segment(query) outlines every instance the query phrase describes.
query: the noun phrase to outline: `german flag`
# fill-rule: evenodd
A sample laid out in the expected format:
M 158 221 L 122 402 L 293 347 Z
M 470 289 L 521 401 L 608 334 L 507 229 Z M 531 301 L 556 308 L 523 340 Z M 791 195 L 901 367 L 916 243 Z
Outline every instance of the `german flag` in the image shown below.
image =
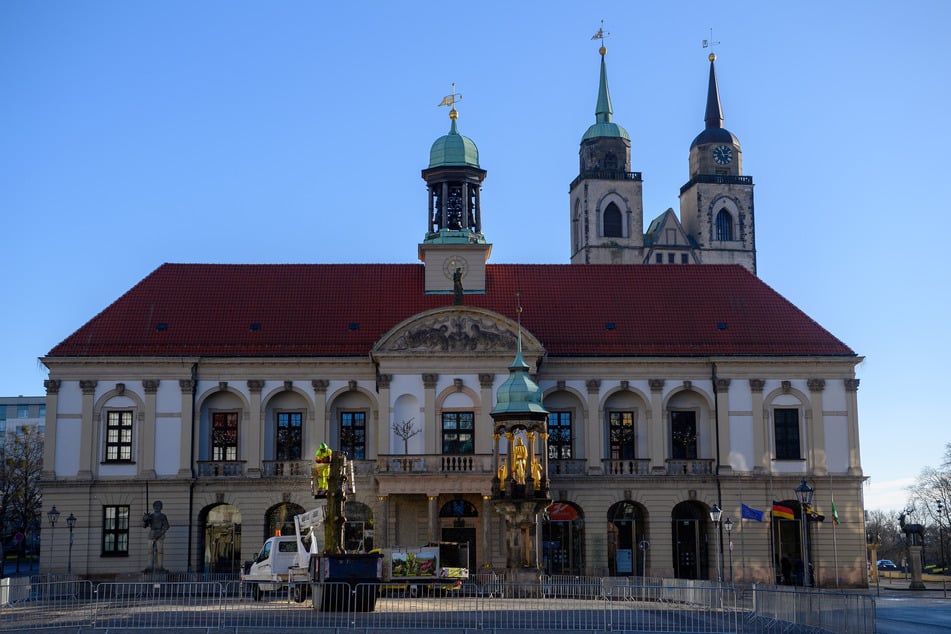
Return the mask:
M 772 517 L 777 518 L 792 520 L 795 518 L 794 511 L 790 508 L 778 503 L 774 502 L 772 508 Z

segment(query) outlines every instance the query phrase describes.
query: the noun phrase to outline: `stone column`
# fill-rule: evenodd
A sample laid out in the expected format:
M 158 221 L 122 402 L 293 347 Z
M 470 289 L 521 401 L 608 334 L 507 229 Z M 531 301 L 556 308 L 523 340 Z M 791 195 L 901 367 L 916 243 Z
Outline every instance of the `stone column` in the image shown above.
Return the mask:
M 490 415 L 494 403 L 492 387 L 494 383 L 495 375 L 488 373 L 480 373 L 478 377 L 480 386 L 480 394 L 481 406 L 479 410 L 478 418 L 475 422 L 475 454 L 484 454 L 489 452 L 492 440 L 492 435 L 494 423 Z
M 247 380 L 247 385 L 249 392 L 249 410 L 247 420 L 247 425 L 243 428 L 241 437 L 247 439 L 244 455 L 247 461 L 245 476 L 251 478 L 260 478 L 262 471 L 262 449 L 265 445 L 265 428 L 262 409 L 261 396 L 264 385 L 264 380 Z M 242 417 L 243 424 L 246 417 Z
M 482 559 L 482 567 L 487 568 L 491 566 L 492 559 L 491 544 L 490 534 L 491 526 L 490 517 L 493 513 L 491 506 L 491 496 L 487 495 L 483 495 L 483 506 L 481 514 L 482 524 L 482 543 L 481 547 Z M 477 562 L 472 561 L 470 564 L 475 566 Z
M 200 421 L 193 421 L 194 414 L 193 407 L 193 396 L 197 386 L 193 379 L 179 379 L 179 385 L 181 396 L 181 421 L 179 451 L 179 462 L 178 477 L 192 477 L 192 468 L 197 465 L 191 465 L 192 453 L 192 447 L 195 447 L 195 459 L 200 459 L 200 444 L 198 434 L 200 434 Z M 195 434 L 193 438 L 193 426 Z
M 925 590 L 926 587 L 922 580 L 921 554 L 922 546 L 913 544 L 908 546 L 909 558 L 909 562 L 911 566 L 911 581 L 908 587 L 912 590 Z M 906 535 L 906 538 L 911 536 Z
M 862 470 L 860 462 L 858 413 L 857 404 L 857 391 L 859 387 L 860 379 L 844 379 L 847 403 L 848 448 L 849 446 L 849 466 L 848 471 L 849 475 L 858 476 L 862 475 Z
M 54 478 L 56 474 L 55 453 L 58 410 L 58 394 L 61 382 L 57 380 L 45 380 L 44 385 L 47 391 L 46 400 L 45 441 L 44 445 L 43 468 L 40 479 L 46 480 Z
M 389 454 L 394 453 L 393 449 L 390 445 L 392 419 L 391 414 L 390 384 L 392 379 L 392 374 L 380 374 L 377 378 L 379 413 L 379 419 L 377 427 L 376 443 L 376 447 L 367 452 L 367 459 L 375 458 L 381 454 Z
M 376 531 L 382 541 L 378 544 L 374 543 L 374 548 L 387 548 L 389 545 L 389 528 L 388 505 L 388 500 L 387 496 L 377 496 L 378 503 L 377 510 L 379 520 L 374 524 L 380 528 Z
M 649 430 L 649 454 L 651 474 L 662 475 L 666 473 L 666 453 L 665 449 L 667 434 L 667 429 L 662 398 L 663 388 L 665 383 L 665 379 L 649 379 L 649 385 L 651 393 L 650 399 L 650 410 L 646 426 Z
M 823 393 L 825 386 L 825 379 L 807 379 L 807 386 L 810 391 L 811 411 L 808 439 L 808 457 L 810 470 L 817 476 L 827 475 L 827 465 L 826 458 L 823 407 Z
M 717 472 L 721 474 L 732 474 L 732 466 L 729 461 L 730 449 L 730 436 L 729 413 L 730 406 L 729 399 L 729 390 L 731 379 L 717 378 L 715 388 L 717 395 L 717 419 L 719 455 L 717 457 Z M 726 459 L 724 465 L 724 456 Z
M 156 478 L 155 465 L 156 443 L 156 411 L 157 391 L 160 384 L 160 380 L 148 379 L 143 379 L 142 384 L 145 395 L 145 410 L 142 418 L 143 422 L 139 433 L 138 444 L 138 455 L 137 460 L 139 464 L 138 472 L 140 477 L 151 479 Z
M 751 393 L 752 410 L 753 456 L 753 467 L 755 472 L 767 472 L 771 469 L 769 448 L 767 444 L 768 436 L 766 432 L 766 422 L 768 418 L 763 408 L 763 393 L 766 382 L 762 379 L 749 379 L 749 385 Z
M 77 477 L 81 479 L 93 479 L 93 465 L 98 453 L 98 444 L 99 434 L 97 421 L 93 420 L 94 415 L 95 395 L 97 384 L 97 380 L 80 380 L 80 387 L 82 391 L 80 453 L 80 462 Z
M 425 453 L 431 455 L 436 455 L 441 454 L 441 448 L 439 445 L 439 440 L 441 436 L 441 425 L 438 424 L 435 403 L 435 390 L 439 375 L 437 374 L 423 374 L 422 378 L 425 392 L 424 399 L 425 422 L 424 427 Z
M 588 397 L 587 409 L 589 418 L 586 422 L 586 443 L 585 454 L 587 458 L 587 470 L 590 475 L 601 475 L 603 471 L 604 441 L 604 429 L 603 414 L 600 409 L 599 393 L 601 381 L 597 379 L 591 379 L 586 382 Z

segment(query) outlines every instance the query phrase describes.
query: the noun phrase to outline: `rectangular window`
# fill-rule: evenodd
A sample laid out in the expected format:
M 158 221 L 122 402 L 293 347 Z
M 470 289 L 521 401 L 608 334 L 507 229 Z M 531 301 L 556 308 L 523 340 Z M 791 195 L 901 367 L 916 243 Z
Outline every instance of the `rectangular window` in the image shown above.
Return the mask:
M 362 460 L 366 459 L 366 412 L 341 412 L 340 417 L 340 437 L 341 449 L 350 459 L 357 460 Z
M 656 263 L 661 264 L 663 263 L 663 254 L 658 252 L 655 256 Z
M 689 255 L 687 254 L 681 254 L 681 264 L 688 264 L 689 262 Z
M 669 264 L 674 264 L 675 262 L 675 254 L 673 253 L 667 253 L 668 257 L 667 260 Z
M 17 417 L 19 418 L 29 418 L 29 404 L 18 404 Z
M 0 435 L 5 434 L 6 432 L 6 428 L 7 424 L 6 419 L 0 419 Z M 2 440 L 4 439 L 0 438 L 0 442 L 4 441 Z
M 474 412 L 442 412 L 442 454 L 474 454 Z
M 301 460 L 302 442 L 302 412 L 278 412 L 276 430 L 276 460 Z
M 108 411 L 106 415 L 106 427 L 105 462 L 132 462 L 133 435 L 133 411 Z
M 790 408 L 778 408 L 773 411 L 774 416 L 776 460 L 796 460 L 801 459 L 798 409 Z
M 46 408 L 45 404 L 41 404 L 43 405 L 39 405 L 39 409 L 38 416 L 40 419 L 45 418 L 46 414 Z
M 572 459 L 572 442 L 571 411 L 557 411 L 549 413 L 548 422 L 548 447 L 550 459 Z
M 698 459 L 696 413 L 692 411 L 672 411 L 671 416 L 671 458 L 681 460 L 691 460 Z
M 609 416 L 610 459 L 615 460 L 635 459 L 635 439 L 634 416 L 632 411 L 610 411 Z
M 127 504 L 119 506 L 103 506 L 102 556 L 106 557 L 113 556 L 128 556 L 129 544 L 129 528 L 130 508 Z
M 212 461 L 237 461 L 238 435 L 238 412 L 214 412 L 212 418 Z

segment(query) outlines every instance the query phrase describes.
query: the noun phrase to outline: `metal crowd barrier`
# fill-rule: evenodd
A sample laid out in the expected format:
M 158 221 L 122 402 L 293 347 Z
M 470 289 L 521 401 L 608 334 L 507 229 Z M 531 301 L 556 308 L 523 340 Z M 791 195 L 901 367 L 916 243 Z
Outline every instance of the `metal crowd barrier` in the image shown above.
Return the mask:
M 70 579 L 7 584 L 8 593 L 0 595 L 0 632 L 52 629 L 92 630 L 241 632 L 328 629 L 375 634 L 396 634 L 412 631 L 478 631 L 693 632 L 698 633 L 800 631 L 863 634 L 875 632 L 874 600 L 870 595 L 769 587 L 736 588 L 709 582 L 661 579 L 579 577 L 546 577 L 540 584 L 514 584 L 497 575 L 479 574 L 459 587 L 404 584 L 369 584 L 323 583 L 263 593 L 254 592 L 253 584 L 234 581 L 146 581 L 131 583 L 98 583 Z

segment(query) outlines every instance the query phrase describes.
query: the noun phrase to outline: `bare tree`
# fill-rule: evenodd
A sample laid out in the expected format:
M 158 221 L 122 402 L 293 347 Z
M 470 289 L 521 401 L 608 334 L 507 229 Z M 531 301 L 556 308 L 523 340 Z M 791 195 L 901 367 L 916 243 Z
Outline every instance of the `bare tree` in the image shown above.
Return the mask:
M 404 420 L 398 423 L 394 423 L 391 428 L 396 435 L 403 440 L 404 446 L 404 455 L 408 455 L 408 443 L 410 439 L 421 432 L 421 429 L 415 427 L 413 417 L 408 420 Z
M 19 532 L 25 535 L 39 527 L 42 498 L 40 486 L 43 452 L 43 435 L 33 426 L 23 426 L 15 434 L 7 436 L 0 446 L 0 490 L 2 497 L 0 504 L 0 516 L 4 529 L 4 536 Z
M 925 528 L 925 559 L 929 562 L 946 564 L 951 552 L 951 545 L 948 544 L 950 511 L 948 507 L 951 502 L 951 443 L 947 443 L 941 467 L 924 467 L 913 486 L 909 487 L 909 508 L 916 522 L 923 524 Z

